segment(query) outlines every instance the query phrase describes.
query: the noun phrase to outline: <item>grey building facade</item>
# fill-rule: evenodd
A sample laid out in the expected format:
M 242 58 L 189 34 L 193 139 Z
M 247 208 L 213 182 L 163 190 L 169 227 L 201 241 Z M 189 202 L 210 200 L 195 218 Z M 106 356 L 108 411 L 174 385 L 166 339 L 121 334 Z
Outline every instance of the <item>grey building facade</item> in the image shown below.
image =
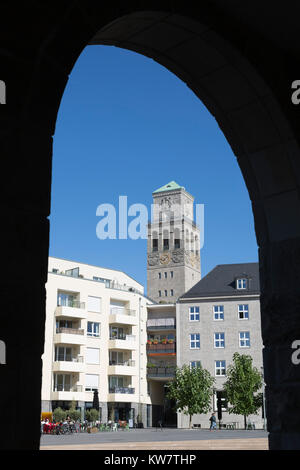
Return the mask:
M 217 397 L 223 398 L 222 424 L 236 423 L 236 427 L 243 428 L 244 422 L 243 416 L 228 414 L 226 400 L 223 390 L 223 385 L 226 380 L 226 369 L 232 362 L 234 352 L 250 355 L 253 360 L 253 364 L 262 372 L 262 349 L 260 307 L 260 295 L 258 262 L 241 264 L 218 265 L 193 287 L 179 298 L 176 309 L 177 361 L 177 367 L 187 364 L 193 367 L 200 363 L 202 367 L 208 370 L 215 377 L 215 392 L 212 401 L 212 410 L 217 412 Z M 249 421 L 257 428 L 264 428 L 263 409 L 257 414 L 249 417 Z M 209 415 L 194 415 L 192 423 L 204 427 L 209 427 Z M 188 416 L 178 413 L 178 428 L 188 427 Z

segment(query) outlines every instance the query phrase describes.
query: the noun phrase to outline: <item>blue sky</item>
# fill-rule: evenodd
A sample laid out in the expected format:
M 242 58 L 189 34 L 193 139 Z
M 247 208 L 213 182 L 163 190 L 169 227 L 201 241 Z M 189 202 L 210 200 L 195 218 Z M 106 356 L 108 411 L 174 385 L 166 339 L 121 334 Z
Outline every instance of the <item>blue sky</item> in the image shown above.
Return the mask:
M 172 180 L 185 187 L 195 198 L 195 204 L 204 204 L 204 245 L 201 251 L 202 276 L 206 274 L 218 264 L 257 261 L 257 246 L 249 196 L 234 154 L 213 117 L 188 87 L 169 71 L 149 58 L 126 50 L 107 46 L 87 46 L 78 59 L 71 74 L 62 99 L 58 115 L 54 140 L 51 213 L 50 218 L 50 255 L 124 271 L 146 286 L 146 240 L 99 240 L 96 235 L 96 226 L 100 219 L 96 214 L 97 207 L 103 203 L 113 204 L 118 212 L 119 195 L 128 196 L 128 205 L 139 203 L 145 204 L 149 209 L 152 202 L 152 192 Z

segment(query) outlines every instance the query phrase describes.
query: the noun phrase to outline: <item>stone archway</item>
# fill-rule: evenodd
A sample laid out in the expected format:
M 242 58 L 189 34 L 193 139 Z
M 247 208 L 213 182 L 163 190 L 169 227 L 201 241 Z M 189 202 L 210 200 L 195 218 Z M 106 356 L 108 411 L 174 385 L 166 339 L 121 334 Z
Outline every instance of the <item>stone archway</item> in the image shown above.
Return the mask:
M 6 343 L 6 365 L 0 365 L 1 389 L 0 421 L 8 425 L 1 428 L 1 448 L 39 448 L 39 433 L 41 362 L 44 340 L 45 284 L 47 277 L 48 242 L 50 202 L 52 141 L 59 104 L 72 67 L 83 48 L 88 44 L 108 44 L 133 50 L 152 58 L 173 72 L 191 88 L 213 114 L 237 157 L 252 203 L 260 258 L 262 324 L 270 448 L 300 448 L 300 368 L 291 362 L 292 342 L 300 338 L 299 294 L 298 289 L 300 249 L 300 206 L 299 197 L 300 163 L 297 135 L 299 119 L 290 99 L 290 87 L 297 62 L 297 53 L 291 36 L 277 38 L 276 30 L 297 34 L 297 22 L 288 14 L 284 28 L 278 19 L 278 11 L 260 8 L 260 16 L 253 15 L 260 3 L 254 1 L 242 11 L 234 0 L 225 2 L 205 1 L 199 9 L 184 7 L 169 7 L 168 2 L 161 2 L 156 9 L 146 1 L 125 8 L 119 1 L 94 6 L 94 1 L 80 1 L 57 7 L 51 2 L 38 6 L 20 7 L 17 20 L 13 8 L 6 6 L 3 11 L 7 20 L 7 31 L 1 31 L 3 48 L 0 52 L 6 89 L 6 105 L 0 107 L 0 136 L 3 156 L 7 164 L 6 177 L 2 179 L 2 211 L 4 223 L 1 232 L 3 259 L 1 276 L 2 304 L 1 340 Z M 26 421 L 26 433 L 19 433 L 18 420 Z M 265 24 L 273 27 L 264 29 Z

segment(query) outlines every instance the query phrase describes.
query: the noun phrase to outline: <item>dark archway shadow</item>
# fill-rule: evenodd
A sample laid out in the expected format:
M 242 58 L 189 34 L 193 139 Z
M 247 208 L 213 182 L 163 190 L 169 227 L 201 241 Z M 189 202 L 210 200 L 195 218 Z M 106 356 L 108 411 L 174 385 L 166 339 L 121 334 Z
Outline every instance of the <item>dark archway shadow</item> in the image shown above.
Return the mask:
M 299 390 L 300 378 L 298 370 L 291 361 L 291 343 L 300 336 L 299 299 L 300 219 L 299 182 L 300 165 L 298 140 L 295 135 L 299 121 L 289 97 L 290 71 L 296 56 L 294 48 L 288 58 L 283 45 L 289 46 L 289 41 L 283 38 L 279 44 L 273 29 L 266 33 L 260 23 L 256 24 L 252 17 L 257 1 L 242 12 L 233 0 L 218 6 L 215 1 L 207 2 L 198 10 L 187 7 L 175 7 L 171 10 L 163 1 L 154 11 L 149 10 L 148 2 L 143 2 L 137 7 L 127 7 L 115 2 L 105 5 L 80 1 L 66 7 L 56 8 L 50 4 L 36 9 L 39 20 L 35 22 L 29 39 L 24 25 L 30 17 L 31 9 L 18 10 L 21 17 L 14 41 L 7 40 L 6 54 L 2 54 L 7 90 L 7 106 L 0 116 L 3 147 L 8 164 L 8 178 L 2 183 L 3 211 L 6 223 L 2 233 L 2 243 L 6 248 L 4 255 L 3 308 L 2 340 L 6 343 L 7 363 L 0 371 L 3 387 L 0 394 L 2 404 L 12 399 L 17 403 L 12 414 L 2 405 L 0 421 L 10 423 L 1 432 L 1 448 L 38 448 L 41 374 L 41 358 L 44 343 L 45 287 L 47 269 L 51 174 L 52 141 L 58 108 L 69 74 L 82 49 L 88 44 L 112 45 L 132 50 L 150 57 L 171 71 L 187 84 L 212 113 L 228 141 L 237 159 L 247 186 L 253 209 L 260 264 L 262 326 L 267 404 L 267 412 L 270 448 L 300 448 L 299 418 L 300 414 Z M 11 333 L 9 318 L 21 309 L 18 333 Z M 17 419 L 22 414 L 29 423 L 26 435 L 17 433 Z M 12 11 L 7 12 L 7 25 L 14 24 Z M 293 32 L 297 25 L 292 19 L 285 25 Z M 262 18 L 271 18 L 267 8 L 261 11 Z M 11 37 L 9 31 L 3 31 L 3 37 Z M 276 24 L 278 10 L 273 17 Z

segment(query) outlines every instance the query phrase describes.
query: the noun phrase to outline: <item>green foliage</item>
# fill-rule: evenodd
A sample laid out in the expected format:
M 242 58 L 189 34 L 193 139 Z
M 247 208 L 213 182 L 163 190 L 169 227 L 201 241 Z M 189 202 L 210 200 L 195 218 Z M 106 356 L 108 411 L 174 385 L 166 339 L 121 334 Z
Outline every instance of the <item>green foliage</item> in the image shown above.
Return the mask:
M 99 411 L 96 410 L 96 409 L 90 408 L 92 409 L 86 410 L 86 418 L 88 422 L 93 423 L 99 419 Z
M 207 370 L 201 367 L 191 368 L 187 365 L 185 365 L 181 368 L 176 368 L 174 380 L 171 381 L 168 385 L 167 397 L 175 401 L 176 410 L 182 412 L 190 417 L 190 425 L 191 427 L 191 422 L 193 414 L 200 414 L 209 412 L 211 408 L 211 399 L 213 392 L 213 385 L 215 380 Z
M 71 420 L 76 421 L 80 420 L 81 416 L 81 414 L 80 410 L 77 410 L 76 407 L 77 403 L 74 399 L 71 403 L 70 409 L 66 412 L 67 414 L 71 419 Z
M 55 422 L 60 422 L 65 420 L 67 415 L 67 412 L 62 409 L 63 408 L 58 407 L 53 411 L 53 415 Z
M 241 355 L 238 353 L 233 354 L 233 363 L 228 368 L 226 373 L 227 379 L 224 388 L 228 401 L 232 406 L 228 409 L 229 413 L 232 413 L 245 416 L 244 417 L 245 428 L 247 416 L 257 413 L 262 404 L 262 394 L 257 392 L 262 388 L 262 379 L 260 371 L 255 367 L 252 366 L 252 357 L 247 355 Z
M 77 410 L 73 408 L 70 408 L 67 413 L 67 415 L 72 419 L 70 420 L 76 421 L 80 420 L 81 416 L 81 414 L 80 410 Z

